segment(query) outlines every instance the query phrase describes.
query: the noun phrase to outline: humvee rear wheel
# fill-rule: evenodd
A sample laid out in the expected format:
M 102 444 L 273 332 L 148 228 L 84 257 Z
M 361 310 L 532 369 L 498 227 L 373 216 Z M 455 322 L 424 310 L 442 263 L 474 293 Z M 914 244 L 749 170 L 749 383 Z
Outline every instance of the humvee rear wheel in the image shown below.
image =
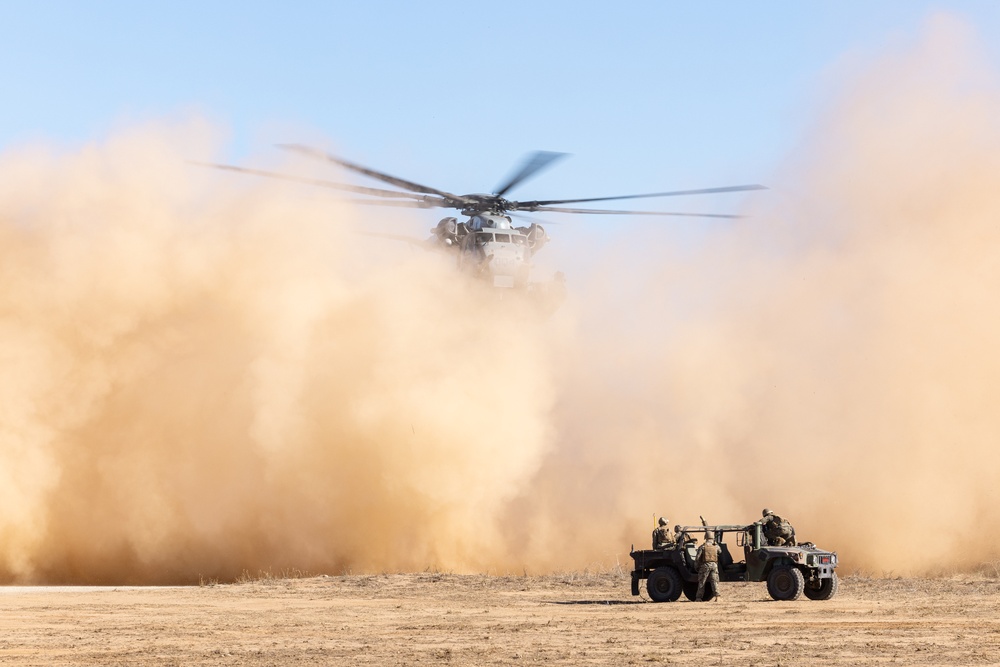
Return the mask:
M 698 586 L 698 582 L 683 582 L 682 585 L 684 596 L 690 601 L 696 601 Z M 717 593 L 716 589 L 706 583 L 703 593 L 703 601 L 709 601 L 713 600 Z
M 838 578 L 835 571 L 830 578 L 822 579 L 817 580 L 816 584 L 810 583 L 806 585 L 804 592 L 807 598 L 814 600 L 829 600 L 836 594 L 839 586 Z
M 698 585 L 697 582 L 683 582 L 682 586 L 685 597 L 690 601 L 695 601 L 697 592 Z
M 774 600 L 789 601 L 797 600 L 801 595 L 805 587 L 805 581 L 801 572 L 797 568 L 786 566 L 773 568 L 767 580 L 767 591 Z
M 647 590 L 650 597 L 654 602 L 669 602 L 676 601 L 681 593 L 682 589 L 682 583 L 679 575 L 675 569 L 671 567 L 661 567 L 652 571 L 647 579 Z

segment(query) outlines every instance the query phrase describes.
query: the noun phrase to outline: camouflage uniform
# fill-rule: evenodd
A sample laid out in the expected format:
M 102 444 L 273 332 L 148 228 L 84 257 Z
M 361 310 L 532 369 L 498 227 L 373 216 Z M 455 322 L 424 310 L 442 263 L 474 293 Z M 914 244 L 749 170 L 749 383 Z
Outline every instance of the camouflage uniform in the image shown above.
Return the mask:
M 667 520 L 661 517 L 657 528 L 652 532 L 652 541 L 653 549 L 666 549 L 674 546 L 674 538 L 667 526 Z
M 761 522 L 763 533 L 767 540 L 769 546 L 795 546 L 796 542 L 794 529 L 789 522 L 767 509 L 762 512 L 763 518 Z
M 720 599 L 719 592 L 718 562 L 721 549 L 716 545 L 712 536 L 707 536 L 704 544 L 699 548 L 696 560 L 698 567 L 698 587 L 695 601 L 703 601 L 706 582 L 709 582 L 716 595 L 715 600 Z

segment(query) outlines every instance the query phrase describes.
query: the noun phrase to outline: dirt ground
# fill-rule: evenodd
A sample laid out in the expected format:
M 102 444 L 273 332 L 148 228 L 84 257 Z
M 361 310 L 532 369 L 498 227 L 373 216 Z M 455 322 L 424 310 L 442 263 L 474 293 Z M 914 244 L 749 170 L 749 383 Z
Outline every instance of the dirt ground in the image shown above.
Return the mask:
M 0 587 L 0 663 L 26 665 L 264 665 L 453 663 L 467 665 L 604 664 L 751 665 L 909 665 L 1000 664 L 1000 579 L 895 579 L 843 578 L 838 596 L 829 602 L 771 602 L 763 584 L 722 584 L 722 601 L 706 603 L 680 602 L 656 604 L 630 596 L 627 575 L 475 576 L 427 573 L 319 577 L 295 579 L 264 578 L 246 583 L 184 587 Z

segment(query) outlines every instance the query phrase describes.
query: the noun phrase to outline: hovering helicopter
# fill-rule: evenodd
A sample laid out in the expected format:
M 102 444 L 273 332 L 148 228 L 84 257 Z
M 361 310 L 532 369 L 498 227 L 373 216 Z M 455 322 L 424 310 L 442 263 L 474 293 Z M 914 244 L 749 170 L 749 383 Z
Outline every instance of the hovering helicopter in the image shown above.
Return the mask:
M 243 173 L 297 182 L 365 195 L 372 198 L 352 200 L 356 203 L 415 208 L 440 208 L 457 210 L 466 220 L 450 217 L 442 218 L 431 230 L 431 237 L 421 244 L 455 253 L 458 268 L 499 288 L 530 290 L 537 286 L 529 282 L 532 257 L 550 240 L 543 226 L 534 221 L 517 227 L 511 218 L 527 213 L 553 212 L 578 214 L 669 216 L 720 218 L 737 218 L 741 216 L 724 214 L 570 208 L 558 205 L 567 204 L 758 190 L 767 188 L 755 184 L 642 194 L 572 199 L 520 201 L 507 199 L 506 195 L 516 187 L 567 154 L 540 150 L 529 154 L 519 168 L 491 194 L 454 194 L 380 172 L 303 145 L 282 143 L 281 148 L 333 163 L 351 171 L 400 189 L 392 190 L 339 183 L 217 163 L 197 163 L 202 165 Z M 410 241 L 415 240 L 395 235 L 372 233 L 372 235 Z

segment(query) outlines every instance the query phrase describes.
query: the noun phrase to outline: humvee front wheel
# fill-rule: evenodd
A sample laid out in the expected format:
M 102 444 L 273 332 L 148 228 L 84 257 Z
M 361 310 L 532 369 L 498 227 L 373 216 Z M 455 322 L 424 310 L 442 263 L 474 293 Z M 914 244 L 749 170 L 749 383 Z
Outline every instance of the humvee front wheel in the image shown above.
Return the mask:
M 801 571 L 794 567 L 786 566 L 773 568 L 767 579 L 767 591 L 774 600 L 785 601 L 794 601 L 800 597 L 805 587 L 805 581 Z
M 830 600 L 836 593 L 839 586 L 838 576 L 833 572 L 831 578 L 819 579 L 816 586 L 811 582 L 807 584 L 804 590 L 806 597 L 812 600 Z
M 654 602 L 671 602 L 677 600 L 682 591 L 682 583 L 679 575 L 675 569 L 671 567 L 661 567 L 652 571 L 647 579 L 647 590 L 650 597 Z

